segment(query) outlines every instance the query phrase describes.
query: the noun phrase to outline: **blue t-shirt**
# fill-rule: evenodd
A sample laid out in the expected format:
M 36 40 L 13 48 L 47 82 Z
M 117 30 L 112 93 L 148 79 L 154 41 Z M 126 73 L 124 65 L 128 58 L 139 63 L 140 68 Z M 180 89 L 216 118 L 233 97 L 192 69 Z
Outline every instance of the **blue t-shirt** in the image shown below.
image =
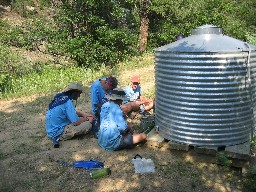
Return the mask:
M 141 88 L 139 85 L 136 89 L 132 89 L 132 88 L 131 86 L 127 86 L 127 88 L 126 86 L 124 90 L 126 94 L 126 95 L 129 99 L 131 101 L 135 101 L 139 99 L 141 95 Z
M 92 110 L 93 114 L 97 114 L 96 113 L 99 108 L 98 109 L 97 104 L 101 104 L 102 105 L 108 101 L 109 100 L 105 97 L 106 93 L 103 87 L 100 82 L 100 80 L 106 80 L 106 78 L 102 78 L 97 80 L 92 84 L 91 89 L 91 98 Z
M 107 102 L 102 106 L 100 116 L 100 129 L 98 133 L 98 144 L 103 148 L 107 150 L 114 150 L 119 147 L 122 137 L 121 132 L 125 130 L 128 126 L 123 116 L 123 113 L 119 105 L 114 103 L 115 102 Z
M 66 125 L 76 122 L 79 118 L 77 114 L 76 113 L 75 107 L 72 101 L 72 100 L 69 99 L 68 101 L 63 104 L 57 106 L 53 108 L 48 110 L 46 114 L 46 128 L 47 136 L 51 138 L 57 137 L 58 136 L 62 134 Z

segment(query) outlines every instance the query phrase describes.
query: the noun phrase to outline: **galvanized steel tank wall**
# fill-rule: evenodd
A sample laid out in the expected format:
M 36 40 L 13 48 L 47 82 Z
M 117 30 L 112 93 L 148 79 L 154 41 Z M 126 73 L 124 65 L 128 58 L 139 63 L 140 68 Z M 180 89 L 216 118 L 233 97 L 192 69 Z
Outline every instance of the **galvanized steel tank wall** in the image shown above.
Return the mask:
M 209 25 L 205 25 L 194 29 L 191 36 L 167 45 L 155 49 L 156 80 L 156 125 L 158 126 L 160 135 L 172 141 L 197 146 L 225 146 L 239 144 L 249 140 L 254 129 L 255 100 L 256 58 L 256 47 L 222 34 L 222 29 L 218 27 Z

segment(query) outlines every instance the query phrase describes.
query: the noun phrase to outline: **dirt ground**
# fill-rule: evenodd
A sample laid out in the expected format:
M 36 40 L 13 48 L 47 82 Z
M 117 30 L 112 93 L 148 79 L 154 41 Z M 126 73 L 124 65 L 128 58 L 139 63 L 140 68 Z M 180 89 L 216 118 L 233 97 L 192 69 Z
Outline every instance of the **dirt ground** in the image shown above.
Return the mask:
M 241 170 L 230 167 L 215 165 L 216 157 L 202 154 L 197 154 L 192 150 L 186 152 L 167 149 L 169 144 L 165 141 L 163 147 L 159 148 L 146 144 L 137 145 L 134 149 L 111 152 L 103 150 L 99 147 L 95 138 L 89 135 L 84 136 L 60 143 L 60 148 L 54 148 L 51 140 L 47 138 L 45 131 L 45 114 L 48 104 L 52 98 L 53 94 L 36 96 L 20 98 L 11 100 L 4 100 L 0 101 L 0 169 L 1 176 L 0 183 L 0 191 L 86 191 L 118 192 L 153 191 L 173 191 L 177 192 L 204 191 L 214 191 L 218 192 L 235 191 L 249 191 L 243 188 Z M 109 167 L 113 173 L 107 177 L 96 179 L 91 179 L 87 170 L 64 166 L 58 163 L 56 163 L 60 160 L 71 163 L 82 160 L 97 160 L 105 163 L 105 167 Z M 136 154 L 152 159 L 155 165 L 156 169 L 155 173 L 143 174 L 136 174 L 131 160 Z M 141 77 L 145 87 L 149 88 L 154 85 L 154 78 L 147 76 L 155 71 L 153 66 L 131 72 L 124 72 L 119 76 L 121 85 L 126 85 L 125 81 L 129 83 L 129 77 L 133 74 L 139 74 L 143 71 L 147 73 Z M 86 112 L 90 112 L 89 93 L 89 84 L 86 97 L 82 96 L 78 103 L 78 110 Z

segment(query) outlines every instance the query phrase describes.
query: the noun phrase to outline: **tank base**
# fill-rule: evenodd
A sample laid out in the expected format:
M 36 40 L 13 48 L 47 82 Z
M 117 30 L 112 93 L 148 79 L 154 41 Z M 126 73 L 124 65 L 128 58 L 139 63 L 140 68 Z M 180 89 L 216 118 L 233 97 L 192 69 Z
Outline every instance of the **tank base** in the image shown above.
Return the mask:
M 231 146 L 212 147 L 206 146 L 195 146 L 186 144 L 178 143 L 171 141 L 168 142 L 170 149 L 187 151 L 192 150 L 193 150 L 197 153 L 205 154 L 210 155 L 215 155 L 219 152 L 223 152 L 227 157 L 235 159 L 248 160 L 249 160 L 250 156 L 250 143 L 249 141 L 244 143 Z

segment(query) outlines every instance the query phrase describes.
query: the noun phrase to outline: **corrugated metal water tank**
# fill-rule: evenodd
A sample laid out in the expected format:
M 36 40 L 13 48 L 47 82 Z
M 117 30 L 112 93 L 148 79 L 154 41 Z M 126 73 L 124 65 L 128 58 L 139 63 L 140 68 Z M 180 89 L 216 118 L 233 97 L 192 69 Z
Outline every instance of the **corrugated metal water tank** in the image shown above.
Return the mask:
M 160 47 L 155 50 L 156 79 L 156 100 L 155 119 L 160 135 L 166 139 L 176 142 L 197 146 L 226 146 L 239 144 L 250 140 L 254 130 L 255 93 L 256 57 L 256 47 L 236 39 L 223 35 L 221 28 L 210 25 L 205 25 L 192 30 L 192 35 L 167 45 Z

